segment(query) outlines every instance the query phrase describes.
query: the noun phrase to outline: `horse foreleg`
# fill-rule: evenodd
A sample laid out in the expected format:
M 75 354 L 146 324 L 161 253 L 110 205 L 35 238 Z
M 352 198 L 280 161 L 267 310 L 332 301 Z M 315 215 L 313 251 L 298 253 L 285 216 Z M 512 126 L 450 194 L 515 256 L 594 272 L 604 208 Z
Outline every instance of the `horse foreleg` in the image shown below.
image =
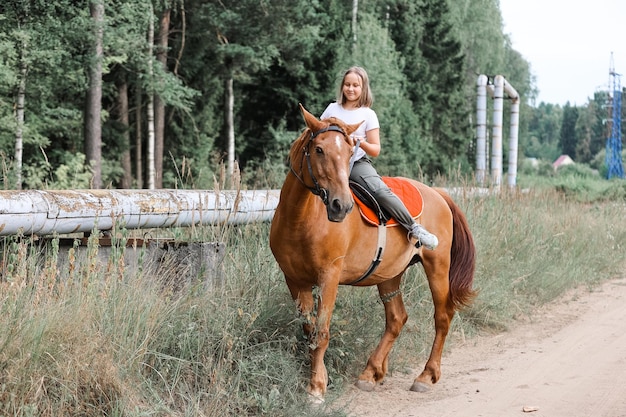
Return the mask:
M 315 324 L 315 318 L 313 314 L 314 305 L 314 301 L 312 292 L 313 288 L 311 285 L 298 285 L 296 284 L 288 278 L 285 278 L 292 297 L 295 301 L 298 314 L 303 321 L 303 330 L 310 344 Z
M 324 356 L 328 347 L 330 335 L 329 331 L 331 319 L 338 290 L 338 283 L 320 285 L 317 314 L 314 314 L 315 301 L 313 295 L 313 287 L 308 284 L 302 285 L 286 277 L 287 284 L 298 311 L 303 320 L 303 329 L 306 336 L 310 352 L 311 362 L 311 377 L 307 392 L 317 401 L 322 401 L 328 384 L 328 377 L 324 361 Z
M 308 392 L 312 397 L 318 400 L 322 400 L 327 388 L 328 382 L 328 377 L 326 368 L 324 362 L 324 356 L 329 344 L 330 334 L 330 323 L 336 300 L 338 289 L 338 282 L 333 282 L 329 283 L 325 282 L 320 285 L 319 290 L 318 310 L 314 330 L 311 336 L 310 348 L 311 360 L 311 377 Z
M 434 279 L 435 274 L 428 275 L 434 306 L 435 336 L 429 358 L 422 373 L 415 379 L 410 389 L 411 391 L 424 392 L 429 390 L 432 384 L 436 383 L 440 379 L 441 373 L 441 359 L 444 345 L 455 310 L 453 305 L 449 298 L 449 285 L 447 275 Z
M 385 311 L 385 330 L 378 345 L 369 358 L 365 369 L 359 377 L 356 386 L 361 389 L 366 391 L 370 391 L 374 388 L 375 384 L 381 382 L 387 373 L 388 367 L 388 356 L 395 342 L 408 318 L 400 290 L 401 275 L 391 280 L 384 282 L 378 285 L 379 294 L 383 303 Z

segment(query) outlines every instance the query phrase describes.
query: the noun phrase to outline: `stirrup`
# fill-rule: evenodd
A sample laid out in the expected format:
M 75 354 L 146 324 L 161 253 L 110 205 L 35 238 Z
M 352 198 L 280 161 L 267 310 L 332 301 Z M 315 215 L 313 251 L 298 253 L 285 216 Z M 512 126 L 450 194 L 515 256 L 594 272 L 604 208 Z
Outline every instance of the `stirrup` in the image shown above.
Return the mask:
M 415 224 L 409 232 L 409 236 L 415 236 L 419 243 L 419 247 L 417 243 L 416 246 L 418 248 L 423 246 L 427 249 L 431 250 L 435 250 L 438 245 L 438 238 L 433 234 L 427 230 L 420 224 Z M 427 239 L 425 243 L 423 239 Z
M 414 248 L 420 249 L 418 248 L 422 247 L 422 243 L 418 236 L 415 237 L 416 241 L 414 245 L 416 247 Z M 409 230 L 407 234 L 407 239 L 410 243 L 413 235 L 411 230 Z

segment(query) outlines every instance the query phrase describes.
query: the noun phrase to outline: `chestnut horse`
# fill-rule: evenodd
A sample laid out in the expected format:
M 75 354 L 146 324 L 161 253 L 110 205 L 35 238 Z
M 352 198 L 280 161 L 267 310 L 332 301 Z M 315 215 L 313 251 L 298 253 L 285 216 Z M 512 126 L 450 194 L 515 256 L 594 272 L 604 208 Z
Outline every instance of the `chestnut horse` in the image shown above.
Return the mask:
M 413 180 L 409 180 L 421 192 L 423 199 L 423 213 L 418 220 L 440 240 L 435 251 L 419 248 L 407 239 L 407 232 L 401 226 L 388 228 L 382 260 L 373 273 L 364 279 L 360 279 L 372 263 L 373 255 L 379 246 L 378 228 L 365 223 L 358 210 L 353 210 L 354 202 L 349 185 L 350 160 L 355 144 L 350 136 L 360 124 L 348 125 L 335 118 L 319 120 L 300 106 L 307 128 L 292 145 L 289 156 L 291 170 L 286 177 L 271 225 L 270 242 L 271 249 L 283 273 L 290 292 L 304 321 L 303 329 L 310 341 L 311 375 L 307 391 L 317 400 L 322 401 L 329 381 L 323 359 L 330 339 L 329 329 L 339 285 L 377 286 L 385 310 L 386 324 L 384 334 L 355 385 L 368 392 L 383 380 L 388 368 L 388 356 L 393 345 L 408 317 L 400 290 L 402 276 L 410 264 L 421 262 L 426 273 L 434 304 L 435 335 L 430 355 L 424 369 L 411 386 L 411 391 L 427 391 L 441 376 L 440 366 L 443 347 L 455 310 L 470 304 L 475 296 L 472 286 L 475 264 L 475 246 L 466 218 L 460 209 L 443 190 L 432 188 Z M 319 290 L 316 313 L 313 292 L 314 286 Z

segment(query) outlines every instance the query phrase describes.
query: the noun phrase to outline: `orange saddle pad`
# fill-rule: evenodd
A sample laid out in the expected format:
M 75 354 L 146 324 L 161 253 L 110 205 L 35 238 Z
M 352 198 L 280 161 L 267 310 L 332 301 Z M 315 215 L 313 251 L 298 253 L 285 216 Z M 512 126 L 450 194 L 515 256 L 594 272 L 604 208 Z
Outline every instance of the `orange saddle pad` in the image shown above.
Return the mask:
M 417 218 L 422 214 L 423 206 L 423 199 L 420 191 L 415 186 L 405 179 L 396 177 L 382 177 L 383 180 L 390 188 L 404 203 L 413 218 Z M 366 222 L 376 226 L 379 225 L 379 220 L 376 212 L 367 206 L 353 193 L 353 196 L 362 216 Z M 395 218 L 391 218 L 387 223 L 388 226 L 398 224 Z

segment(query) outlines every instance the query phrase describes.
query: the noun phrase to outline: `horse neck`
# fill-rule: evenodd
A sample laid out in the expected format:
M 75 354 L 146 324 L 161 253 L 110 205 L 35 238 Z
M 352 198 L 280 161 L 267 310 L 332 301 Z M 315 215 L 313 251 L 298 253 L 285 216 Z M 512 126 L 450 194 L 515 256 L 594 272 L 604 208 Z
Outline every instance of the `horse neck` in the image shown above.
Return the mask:
M 326 209 L 320 197 L 313 194 L 291 171 L 287 176 L 283 185 L 281 193 L 281 200 L 284 204 L 285 209 L 289 212 L 288 218 L 295 222 L 309 222 L 314 225 L 321 219 L 326 221 Z

